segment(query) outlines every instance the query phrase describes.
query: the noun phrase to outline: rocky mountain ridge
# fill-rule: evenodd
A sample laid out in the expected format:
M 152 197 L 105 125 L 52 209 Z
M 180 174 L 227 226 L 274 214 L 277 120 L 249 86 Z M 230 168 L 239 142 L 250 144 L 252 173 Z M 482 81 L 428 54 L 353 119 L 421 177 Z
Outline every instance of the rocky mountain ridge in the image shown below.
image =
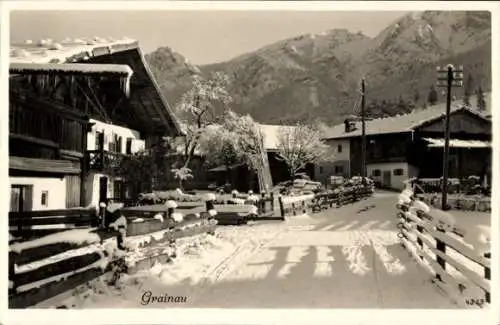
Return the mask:
M 346 115 L 355 113 L 359 110 L 360 80 L 365 77 L 367 106 L 376 114 L 388 115 L 405 112 L 425 104 L 431 87 L 435 84 L 436 66 L 452 63 L 465 65 L 465 78 L 472 77 L 471 93 L 481 87 L 485 92 L 491 89 L 491 16 L 489 12 L 462 12 L 426 11 L 407 14 L 390 25 L 373 38 L 343 29 L 337 29 L 315 34 L 306 34 L 274 43 L 225 62 L 196 67 L 178 53 L 167 47 L 163 47 L 146 56 L 164 94 L 173 105 L 189 86 L 193 74 L 207 75 L 211 72 L 221 71 L 227 74 L 232 81 L 229 90 L 234 98 L 233 109 L 237 112 L 250 114 L 261 123 L 273 124 L 320 120 L 329 124 L 339 123 Z M 461 98 L 464 88 L 454 90 L 455 98 Z M 439 94 L 437 102 L 445 100 L 445 96 Z

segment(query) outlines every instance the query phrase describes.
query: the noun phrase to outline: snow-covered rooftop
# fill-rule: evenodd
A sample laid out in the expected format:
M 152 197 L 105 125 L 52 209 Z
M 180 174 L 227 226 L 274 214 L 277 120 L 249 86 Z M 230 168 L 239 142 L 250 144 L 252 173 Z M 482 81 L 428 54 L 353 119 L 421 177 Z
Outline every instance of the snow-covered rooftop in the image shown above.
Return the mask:
M 440 104 L 424 109 L 416 110 L 411 113 L 384 118 L 375 119 L 366 121 L 365 127 L 367 135 L 410 132 L 425 123 L 439 118 L 445 116 L 446 112 L 446 104 Z M 356 130 L 349 132 L 345 132 L 345 125 L 342 123 L 329 128 L 325 133 L 325 139 L 343 138 L 361 136 L 361 122 L 356 122 Z M 464 107 L 461 101 L 452 102 L 451 113 L 460 110 L 464 110 L 486 119 L 488 115 L 480 112 L 474 109 Z
M 73 62 L 83 59 L 89 59 L 90 57 L 122 51 L 129 48 L 138 46 L 138 42 L 132 39 L 126 38 L 119 39 L 94 37 L 94 38 L 73 39 L 67 38 L 59 42 L 56 42 L 50 39 L 44 39 L 37 41 L 27 40 L 23 42 L 15 42 L 10 45 L 10 63 L 56 63 Z
M 67 38 L 61 41 L 55 41 L 51 39 L 34 40 L 28 40 L 11 43 L 9 59 L 11 66 L 26 64 L 48 65 L 38 69 L 54 69 L 60 71 L 64 69 L 71 69 L 67 71 L 75 72 L 73 67 L 64 68 L 62 64 L 79 63 L 78 69 L 88 70 L 80 72 L 94 71 L 123 73 L 127 75 L 125 90 L 128 94 L 129 83 L 132 78 L 138 83 L 144 86 L 136 89 L 131 93 L 129 101 L 138 118 L 131 119 L 126 122 L 131 128 L 144 132 L 153 129 L 157 132 L 173 135 L 181 134 L 177 119 L 167 102 L 159 90 L 158 85 L 148 66 L 137 41 L 126 37 L 119 39 L 95 37 L 75 39 Z M 94 67 L 83 67 L 87 63 L 96 65 Z M 123 56 L 116 56 L 115 53 L 128 53 Z M 133 76 L 128 72 L 127 64 L 132 72 Z M 102 71 L 108 67 L 108 71 Z M 99 57 L 99 60 L 93 59 Z
M 69 72 L 94 73 L 112 73 L 130 76 L 133 74 L 133 70 L 127 65 L 113 64 L 78 64 L 66 63 L 62 64 L 54 63 L 43 64 L 37 63 L 11 63 L 9 68 L 11 73 L 16 73 L 26 71 L 31 71 L 46 72 L 50 71 Z
M 465 148 L 490 148 L 492 143 L 488 141 L 470 140 L 450 139 L 449 145 L 450 147 Z M 429 141 L 429 147 L 444 147 L 445 143 L 445 139 L 424 138 L 428 143 Z

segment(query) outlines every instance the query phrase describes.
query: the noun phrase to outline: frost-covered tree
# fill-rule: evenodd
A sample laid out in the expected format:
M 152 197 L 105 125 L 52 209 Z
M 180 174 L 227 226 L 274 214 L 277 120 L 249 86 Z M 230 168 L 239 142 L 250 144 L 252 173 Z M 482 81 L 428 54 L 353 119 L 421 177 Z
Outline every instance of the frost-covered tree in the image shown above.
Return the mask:
M 230 166 L 235 164 L 244 160 L 244 154 L 238 146 L 238 135 L 224 127 L 224 125 L 214 125 L 209 128 L 207 128 L 206 133 L 200 143 L 200 150 L 204 157 L 206 162 L 211 165 L 226 166 L 226 182 L 229 182 Z
M 230 79 L 225 75 L 217 72 L 212 74 L 210 79 L 204 79 L 198 75 L 194 77 L 192 87 L 182 96 L 180 101 L 177 105 L 177 113 L 182 123 L 185 136 L 175 139 L 174 146 L 182 149 L 182 160 L 180 168 L 175 169 L 185 171 L 194 155 L 198 149 L 203 137 L 206 132 L 207 127 L 217 122 L 216 108 L 221 107 L 226 110 L 232 99 L 226 89 Z
M 186 167 L 183 167 L 179 168 L 175 168 L 170 171 L 174 174 L 174 178 L 178 180 L 179 182 L 179 189 L 183 190 L 183 182 L 186 180 L 193 178 L 192 171 L 190 168 Z
M 241 116 L 229 110 L 222 115 L 219 131 L 209 136 L 209 138 L 217 137 L 218 141 L 209 141 L 210 145 L 204 146 L 203 152 L 209 160 L 223 162 L 223 161 L 235 163 L 238 162 L 243 162 L 247 164 L 251 170 L 257 172 L 261 189 L 265 190 L 265 185 L 272 181 L 268 168 L 265 164 L 267 153 L 264 148 L 262 135 L 259 126 L 250 115 Z M 215 148 L 219 148 L 220 152 L 216 152 Z
M 329 146 L 321 140 L 321 132 L 318 130 L 310 126 L 302 124 L 297 124 L 293 126 L 281 127 L 277 134 L 278 142 L 277 146 L 279 159 L 285 162 L 288 167 L 292 179 L 294 179 L 297 172 L 304 168 L 308 163 L 319 163 L 328 159 L 332 154 Z

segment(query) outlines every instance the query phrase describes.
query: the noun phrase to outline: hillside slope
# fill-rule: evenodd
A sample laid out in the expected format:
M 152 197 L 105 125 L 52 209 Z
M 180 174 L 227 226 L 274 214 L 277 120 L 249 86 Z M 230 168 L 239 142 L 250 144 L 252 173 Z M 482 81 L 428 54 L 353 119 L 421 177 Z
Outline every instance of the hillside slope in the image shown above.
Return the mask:
M 407 111 L 426 102 L 430 87 L 436 82 L 436 66 L 451 63 L 464 65 L 466 79 L 472 75 L 472 92 L 480 86 L 486 92 L 491 89 L 491 20 L 489 12 L 438 12 L 428 11 L 406 15 L 386 28 L 373 38 L 343 29 L 337 29 L 317 34 L 306 34 L 272 44 L 225 62 L 197 67 L 193 66 L 181 55 L 166 47 L 161 48 L 146 57 L 164 93 L 174 104 L 189 86 L 193 73 L 206 75 L 214 71 L 224 71 L 232 80 L 229 90 L 234 98 L 233 109 L 240 113 L 249 113 L 259 122 L 271 124 L 320 119 L 329 124 L 338 123 L 347 114 L 356 113 L 355 103 L 359 101 L 360 79 L 365 76 L 367 105 L 374 115 L 389 115 Z M 456 98 L 462 98 L 463 90 L 458 88 L 453 90 Z M 437 101 L 444 101 L 446 97 L 439 95 Z

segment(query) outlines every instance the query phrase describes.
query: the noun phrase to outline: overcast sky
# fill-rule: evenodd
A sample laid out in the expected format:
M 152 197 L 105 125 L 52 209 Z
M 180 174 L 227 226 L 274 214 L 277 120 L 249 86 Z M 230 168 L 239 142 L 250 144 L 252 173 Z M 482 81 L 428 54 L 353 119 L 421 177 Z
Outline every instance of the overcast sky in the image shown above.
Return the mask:
M 146 54 L 161 46 L 169 46 L 189 59 L 192 63 L 203 64 L 224 61 L 282 39 L 308 33 L 315 33 L 337 28 L 345 28 L 353 32 L 360 31 L 369 36 L 374 36 L 392 22 L 406 13 L 401 11 L 356 12 L 352 11 L 341 12 L 337 11 L 308 12 L 288 11 L 158 11 L 37 11 L 20 11 L 11 13 L 11 41 L 36 40 L 43 38 L 57 39 L 84 37 L 119 37 L 126 36 L 138 40 Z

